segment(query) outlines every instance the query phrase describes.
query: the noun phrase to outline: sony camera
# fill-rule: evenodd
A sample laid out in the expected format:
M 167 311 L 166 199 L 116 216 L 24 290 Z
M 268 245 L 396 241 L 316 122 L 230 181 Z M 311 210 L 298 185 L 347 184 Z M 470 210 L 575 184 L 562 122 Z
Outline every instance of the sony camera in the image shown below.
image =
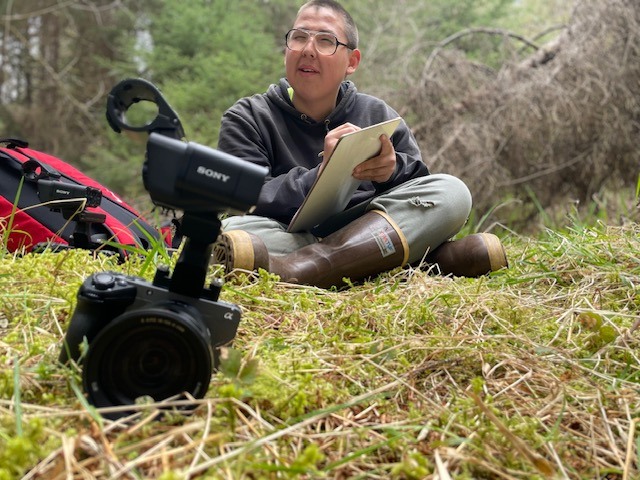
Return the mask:
M 75 185 L 55 180 L 51 180 L 39 179 L 37 185 L 39 198 L 44 202 L 49 203 L 52 209 L 57 209 L 64 212 L 66 208 L 74 212 L 83 207 L 98 207 L 102 199 L 102 193 L 99 189 L 92 187 L 80 185 Z
M 96 273 L 85 280 L 78 291 L 76 308 L 72 315 L 59 359 L 63 363 L 82 360 L 83 387 L 90 402 L 97 407 L 132 405 L 141 397 L 161 401 L 168 398 L 187 397 L 202 398 L 207 391 L 211 375 L 219 361 L 219 347 L 230 343 L 235 337 L 240 320 L 240 309 L 235 305 L 218 300 L 222 285 L 219 278 L 205 285 L 213 245 L 221 230 L 220 213 L 245 213 L 255 205 L 267 173 L 266 169 L 211 148 L 178 139 L 184 134 L 177 117 L 153 85 L 142 79 L 121 81 L 112 91 L 108 100 L 107 117 L 112 128 L 144 131 L 143 127 L 129 127 L 123 116 L 131 105 L 143 100 L 155 102 L 158 107 L 158 118 L 146 125 L 148 136 L 146 156 L 142 173 L 144 185 L 154 203 L 165 208 L 183 210 L 181 232 L 185 239 L 180 255 L 172 272 L 166 267 L 158 267 L 152 283 L 142 278 L 108 271 Z M 114 419 L 130 414 L 131 409 L 111 409 L 105 416 Z
M 86 340 L 88 348 L 82 366 L 83 388 L 93 406 L 102 407 L 132 404 L 140 397 L 150 397 L 157 401 L 187 392 L 195 398 L 202 398 L 206 393 L 212 372 L 218 363 L 217 348 L 234 340 L 240 319 L 240 311 L 237 306 L 217 300 L 217 288 L 209 288 L 198 298 L 172 293 L 167 270 L 158 269 L 153 284 L 141 278 L 110 272 L 99 272 L 86 279 L 79 289 L 76 308 L 70 322 L 60 360 L 65 363 L 70 357 L 77 361 L 81 356 L 81 346 Z M 112 416 L 117 417 L 128 412 L 124 411 Z

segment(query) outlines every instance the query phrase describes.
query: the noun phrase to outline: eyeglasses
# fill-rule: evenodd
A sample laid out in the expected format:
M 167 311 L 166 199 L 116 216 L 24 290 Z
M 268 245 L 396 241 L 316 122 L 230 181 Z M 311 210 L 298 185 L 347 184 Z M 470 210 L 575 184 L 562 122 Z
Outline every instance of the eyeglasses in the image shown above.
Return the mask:
M 311 38 L 313 38 L 315 42 L 315 46 L 319 54 L 329 56 L 336 53 L 338 46 L 342 45 L 350 49 L 352 49 L 349 45 L 339 41 L 335 35 L 327 32 L 315 32 L 303 29 L 292 29 L 285 35 L 286 47 L 293 51 L 302 51 L 305 47 Z

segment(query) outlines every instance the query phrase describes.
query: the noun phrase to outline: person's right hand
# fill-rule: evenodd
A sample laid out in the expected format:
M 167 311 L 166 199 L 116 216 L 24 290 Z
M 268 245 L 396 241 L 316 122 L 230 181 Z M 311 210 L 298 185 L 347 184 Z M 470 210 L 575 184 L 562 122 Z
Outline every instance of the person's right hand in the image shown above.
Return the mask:
M 345 123 L 329 131 L 325 137 L 324 141 L 323 160 L 319 170 L 320 173 L 322 171 L 341 137 L 346 134 L 361 130 L 361 128 L 350 123 Z

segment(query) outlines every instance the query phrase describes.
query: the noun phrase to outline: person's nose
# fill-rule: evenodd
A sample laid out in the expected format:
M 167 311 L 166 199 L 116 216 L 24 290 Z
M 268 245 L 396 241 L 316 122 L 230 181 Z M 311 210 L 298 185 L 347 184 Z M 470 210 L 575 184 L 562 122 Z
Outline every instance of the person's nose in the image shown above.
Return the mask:
M 317 55 L 317 50 L 315 42 L 315 38 L 316 37 L 310 36 L 302 50 L 302 54 L 314 57 Z

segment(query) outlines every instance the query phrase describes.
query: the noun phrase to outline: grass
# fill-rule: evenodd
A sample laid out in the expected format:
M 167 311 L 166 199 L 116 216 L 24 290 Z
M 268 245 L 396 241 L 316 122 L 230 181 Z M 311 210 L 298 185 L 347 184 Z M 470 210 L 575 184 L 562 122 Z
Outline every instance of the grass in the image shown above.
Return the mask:
M 221 299 L 240 305 L 244 314 L 233 348 L 225 351 L 225 360 L 193 415 L 173 412 L 158 418 L 158 403 L 137 404 L 138 413 L 125 421 L 106 421 L 83 399 L 78 372 L 55 364 L 80 282 L 93 272 L 108 269 L 150 275 L 144 259 L 118 265 L 115 260 L 78 251 L 24 256 L 5 254 L 0 264 L 0 478 L 54 479 L 83 478 L 117 479 L 256 478 L 476 479 L 597 478 L 629 480 L 639 477 L 640 348 L 640 226 L 630 223 L 623 227 L 577 225 L 566 231 L 549 231 L 534 239 L 512 234 L 504 238 L 511 268 L 479 279 L 439 277 L 420 270 L 397 270 L 342 292 L 283 284 L 263 272 L 256 278 L 241 278 L 226 284 Z

